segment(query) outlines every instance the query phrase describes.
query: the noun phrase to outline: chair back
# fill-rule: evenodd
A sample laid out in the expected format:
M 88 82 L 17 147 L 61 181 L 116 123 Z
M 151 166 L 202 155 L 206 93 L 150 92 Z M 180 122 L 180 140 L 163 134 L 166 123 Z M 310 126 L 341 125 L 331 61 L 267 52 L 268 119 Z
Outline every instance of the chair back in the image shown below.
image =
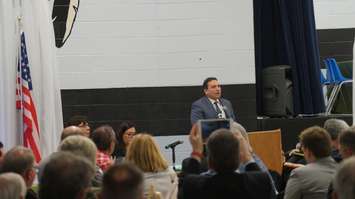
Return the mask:
M 337 64 L 336 60 L 333 58 L 327 58 L 329 66 L 330 71 L 334 79 L 334 81 L 336 84 L 340 84 L 341 82 L 349 80 L 349 79 L 344 77 L 340 70 L 339 66 Z
M 249 132 L 248 135 L 250 144 L 252 147 L 254 151 L 262 160 L 268 168 L 268 169 L 273 170 L 281 174 L 282 170 L 282 165 L 284 160 L 282 151 L 281 136 L 281 129 L 275 129 L 277 130 L 263 131 Z

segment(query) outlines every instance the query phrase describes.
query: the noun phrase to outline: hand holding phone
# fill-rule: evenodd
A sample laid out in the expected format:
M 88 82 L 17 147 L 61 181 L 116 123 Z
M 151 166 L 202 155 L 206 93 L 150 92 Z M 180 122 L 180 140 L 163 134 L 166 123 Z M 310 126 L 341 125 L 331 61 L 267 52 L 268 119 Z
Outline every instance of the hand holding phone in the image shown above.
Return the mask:
M 209 137 L 211 133 L 218 129 L 220 129 L 222 128 L 230 130 L 231 125 L 232 121 L 231 119 L 201 119 L 203 120 L 198 120 L 197 125 L 198 123 L 198 128 L 200 131 L 202 135 L 203 140 L 205 140 Z

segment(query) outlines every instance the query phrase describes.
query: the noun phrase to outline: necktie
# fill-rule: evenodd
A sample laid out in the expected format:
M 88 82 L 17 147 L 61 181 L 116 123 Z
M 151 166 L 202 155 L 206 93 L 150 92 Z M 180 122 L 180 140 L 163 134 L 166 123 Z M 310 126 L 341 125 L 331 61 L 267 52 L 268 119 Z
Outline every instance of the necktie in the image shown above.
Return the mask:
M 222 118 L 223 116 L 222 117 L 222 112 L 218 105 L 218 103 L 216 100 L 214 103 L 216 111 L 218 118 Z

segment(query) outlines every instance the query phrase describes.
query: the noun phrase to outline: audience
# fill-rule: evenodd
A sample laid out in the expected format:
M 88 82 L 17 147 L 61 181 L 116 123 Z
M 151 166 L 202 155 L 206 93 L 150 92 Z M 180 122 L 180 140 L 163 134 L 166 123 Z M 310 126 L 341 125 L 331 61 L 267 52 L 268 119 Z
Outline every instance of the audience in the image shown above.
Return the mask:
M 88 120 L 86 116 L 80 115 L 74 115 L 76 116 L 72 116 L 67 123 L 67 126 L 76 126 L 82 129 L 86 137 L 90 137 L 90 132 L 91 128 L 90 128 Z
M 355 157 L 350 157 L 342 162 L 336 173 L 335 178 L 333 182 L 334 186 L 333 199 L 354 199 L 355 197 Z
M 355 155 L 355 127 L 351 127 L 341 133 L 339 137 L 339 151 L 343 159 L 345 159 Z
M 103 183 L 101 195 L 100 199 L 143 199 L 143 191 L 144 187 L 143 182 L 143 174 L 134 164 L 122 163 L 124 164 L 115 165 L 109 168 L 105 174 L 103 179 Z
M 111 154 L 113 153 L 115 145 L 115 133 L 111 126 L 105 125 L 100 127 L 99 127 L 93 131 L 92 135 L 92 139 L 96 145 L 97 149 L 98 149 L 96 153 L 96 164 L 104 171 L 106 171 L 114 162 L 112 158 L 111 160 Z
M 234 197 L 235 198 L 243 198 L 254 199 L 264 198 L 266 199 L 271 197 L 272 193 L 271 183 L 267 174 L 263 172 L 256 172 L 261 170 L 254 161 L 250 152 L 250 147 L 240 133 L 232 133 L 228 130 L 224 129 L 217 130 L 211 134 L 207 141 L 208 161 L 209 168 L 215 172 L 207 174 L 188 173 L 192 171 L 199 171 L 195 168 L 200 166 L 203 150 L 203 143 L 201 133 L 194 125 L 190 133 L 190 141 L 193 151 L 186 167 L 183 183 L 183 195 L 184 199 L 189 199 L 202 198 L 206 199 L 213 198 L 221 198 L 221 199 Z M 245 168 L 246 172 L 242 173 L 237 173 L 236 170 L 239 166 L 240 163 L 245 164 Z
M 90 182 L 94 174 L 94 168 L 90 162 L 85 158 L 73 155 L 72 153 L 66 152 L 57 152 L 52 154 L 44 168 L 43 175 L 40 181 L 39 195 L 40 199 L 84 199 L 87 191 L 90 186 Z
M 26 194 L 26 187 L 25 183 L 23 179 L 19 174 L 15 173 L 9 173 L 11 172 L 7 173 L 0 174 L 0 198 L 3 199 L 24 199 Z
M 340 133 L 348 128 L 349 128 L 349 126 L 344 120 L 336 119 L 329 119 L 324 123 L 324 127 L 330 135 L 331 139 L 331 146 L 332 150 L 331 155 L 336 162 L 340 162 L 342 159 L 342 158 L 339 152 L 339 142 L 338 138 Z
M 330 136 L 325 129 L 316 126 L 305 129 L 300 135 L 300 141 L 301 147 L 304 153 L 304 156 L 307 162 L 307 165 L 297 168 L 292 171 L 289 179 L 286 186 L 285 193 L 285 199 L 320 199 L 326 198 L 329 184 L 334 175 L 336 167 L 336 162 L 330 157 L 331 151 L 331 141 Z
M 93 141 L 86 137 L 78 135 L 74 135 L 76 136 L 70 136 L 63 140 L 59 146 L 59 151 L 65 151 L 70 152 L 77 156 L 87 158 L 95 169 L 95 175 L 93 179 L 92 180 L 92 185 L 96 187 L 100 186 L 102 182 L 103 172 L 96 164 L 96 154 L 97 150 L 96 146 L 93 142 Z
M 21 175 L 25 183 L 27 188 L 26 199 L 34 199 L 38 198 L 37 195 L 31 188 L 36 176 L 36 171 L 34 167 L 35 165 L 35 161 L 34 156 L 31 150 L 27 148 L 20 146 L 16 146 L 8 151 L 5 155 L 3 159 L 3 162 L 1 168 L 1 173 L 8 172 L 13 172 L 18 174 Z
M 70 136 L 75 135 L 81 135 L 86 136 L 86 135 L 83 129 L 80 128 L 76 126 L 69 126 L 65 128 L 64 128 L 61 135 L 61 141 Z
M 136 133 L 136 129 L 134 124 L 133 123 L 129 121 L 125 121 L 120 124 L 118 132 L 116 134 L 116 140 L 117 142 L 113 156 L 117 158 L 121 158 L 125 157 L 127 148 L 133 137 Z
M 167 162 L 162 155 L 158 146 L 153 139 L 152 135 L 144 134 L 137 134 L 132 140 L 129 146 L 127 151 L 126 160 L 134 164 L 144 172 L 144 190 L 145 196 L 147 196 L 150 188 L 152 185 L 156 191 L 160 192 L 162 196 L 162 199 L 173 199 L 177 198 L 178 185 L 178 181 L 176 173 L 169 167 Z

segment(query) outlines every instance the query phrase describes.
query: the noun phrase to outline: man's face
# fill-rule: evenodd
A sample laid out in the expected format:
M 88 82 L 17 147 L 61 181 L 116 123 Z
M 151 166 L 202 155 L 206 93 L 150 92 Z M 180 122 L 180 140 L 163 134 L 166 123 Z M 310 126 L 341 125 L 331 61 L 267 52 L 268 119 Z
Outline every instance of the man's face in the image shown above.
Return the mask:
M 340 144 L 339 147 L 339 152 L 344 160 L 345 159 L 346 159 L 350 157 L 351 155 L 352 157 L 352 153 L 351 149 L 348 149 L 350 148 L 344 146 Z
M 83 130 L 84 136 L 89 137 L 90 137 L 90 129 L 91 131 L 89 124 L 86 122 L 82 122 L 77 126 Z
M 213 81 L 209 81 L 207 85 L 207 89 L 204 89 L 204 92 L 207 97 L 212 99 L 215 100 L 219 99 L 221 96 L 221 88 L 218 81 L 216 80 L 211 80 Z

